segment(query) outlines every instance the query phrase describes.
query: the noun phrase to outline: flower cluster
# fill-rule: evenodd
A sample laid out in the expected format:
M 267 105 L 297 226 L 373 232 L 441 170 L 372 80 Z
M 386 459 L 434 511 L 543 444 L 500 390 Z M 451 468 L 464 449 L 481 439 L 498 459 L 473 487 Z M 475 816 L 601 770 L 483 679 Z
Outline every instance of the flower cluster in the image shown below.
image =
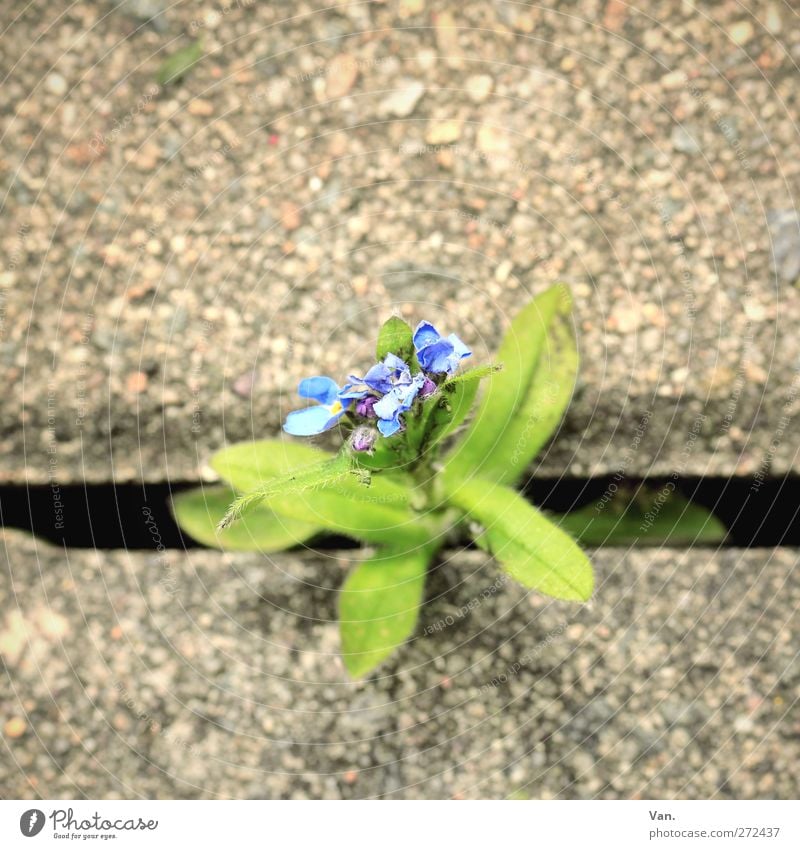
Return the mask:
M 393 353 L 371 367 L 363 377 L 351 376 L 342 388 L 330 377 L 317 376 L 304 379 L 298 386 L 298 395 L 313 400 L 318 404 L 289 414 L 284 425 L 285 432 L 297 436 L 312 436 L 333 428 L 345 415 L 355 427 L 351 443 L 355 451 L 371 451 L 378 435 L 389 437 L 403 430 L 404 424 L 401 416 L 410 410 L 416 399 L 428 399 L 438 388 L 437 378 L 455 373 L 462 359 L 471 355 L 469 348 L 453 333 L 444 338 L 430 322 L 422 321 L 413 333 L 413 344 L 420 370 L 412 374 L 412 366 Z

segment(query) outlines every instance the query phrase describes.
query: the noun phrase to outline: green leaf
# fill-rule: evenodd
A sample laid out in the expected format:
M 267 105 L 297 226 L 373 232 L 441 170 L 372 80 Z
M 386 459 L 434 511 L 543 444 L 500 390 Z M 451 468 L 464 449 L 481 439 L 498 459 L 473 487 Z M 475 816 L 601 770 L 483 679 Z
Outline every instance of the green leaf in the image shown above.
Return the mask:
M 571 537 L 553 523 L 514 490 L 477 478 L 462 480 L 445 475 L 444 483 L 450 502 L 464 511 L 469 517 L 483 525 L 483 532 L 475 540 L 496 558 L 508 574 L 520 583 L 555 598 L 585 602 L 592 594 L 594 578 L 591 563 Z
M 158 70 L 156 78 L 158 83 L 163 86 L 170 85 L 180 81 L 203 56 L 203 50 L 201 41 L 197 40 L 190 45 L 175 52 L 164 61 Z
M 334 459 L 335 455 L 307 445 L 278 440 L 265 440 L 254 442 L 235 444 L 211 457 L 211 467 L 224 479 L 240 492 L 251 491 L 279 475 L 306 470 L 310 467 Z M 398 480 L 396 475 L 380 474 L 372 476 L 369 488 L 364 487 L 353 477 L 344 477 L 329 489 L 355 500 L 361 500 L 376 504 L 389 505 L 398 509 L 405 509 L 409 503 L 409 493 L 406 483 Z M 358 455 L 357 461 L 360 465 L 367 455 Z
M 394 477 L 393 472 L 401 473 L 407 464 L 402 455 L 402 443 L 398 440 L 382 438 L 377 441 L 372 454 L 362 453 L 357 455 L 356 459 L 359 465 L 371 470 L 384 471 Z
M 375 477 L 369 489 L 358 484 L 343 483 L 288 499 L 277 498 L 270 500 L 269 506 L 277 512 L 304 521 L 321 525 L 331 531 L 371 543 L 410 546 L 424 544 L 441 532 L 441 520 L 433 515 L 421 516 L 406 507 L 398 506 L 396 500 L 382 501 L 385 496 L 375 491 Z M 354 497 L 353 486 L 367 491 Z M 404 491 L 404 499 L 408 498 L 408 493 Z
M 237 443 L 218 452 L 210 459 L 210 464 L 215 471 L 238 491 L 243 492 L 252 490 L 270 479 L 310 465 L 332 459 L 335 455 L 307 444 L 292 442 L 288 440 L 260 440 L 260 441 Z
M 502 364 L 487 364 L 489 365 L 479 366 L 465 370 L 446 380 L 442 385 L 442 389 L 453 388 L 464 383 L 477 385 L 483 378 L 487 377 L 503 368 Z
M 463 422 L 472 407 L 481 380 L 502 367 L 490 365 L 475 368 L 464 372 L 442 383 L 435 395 L 424 401 L 417 439 L 418 443 L 414 447 L 425 452 L 454 432 Z
M 355 678 L 364 676 L 384 660 L 412 634 L 416 624 L 423 595 L 426 572 L 434 551 L 430 545 L 415 550 L 395 552 L 384 551 L 361 563 L 350 573 L 341 590 L 339 598 L 340 626 L 343 660 L 350 675 Z
M 346 476 L 354 473 L 352 461 L 347 454 L 342 453 L 333 458 L 303 467 L 273 478 L 261 484 L 254 489 L 235 498 L 219 525 L 219 530 L 224 530 L 255 505 L 279 496 L 291 497 L 336 483 Z M 362 475 L 369 475 L 369 472 L 363 471 Z M 365 477 L 362 482 L 368 485 Z
M 277 496 L 268 500 L 268 506 L 281 515 L 363 541 L 373 543 L 407 545 L 422 544 L 440 531 L 436 517 L 420 517 L 409 508 L 410 492 L 408 487 L 397 475 L 372 474 L 370 486 L 364 486 L 352 475 L 343 476 L 334 483 L 290 495 Z M 334 455 L 304 444 L 278 440 L 265 440 L 233 445 L 215 455 L 210 463 L 220 476 L 239 492 L 251 491 L 279 475 L 306 470 L 311 466 L 333 459 Z
M 382 361 L 388 353 L 392 353 L 399 357 L 411 367 L 412 372 L 417 372 L 419 368 L 413 343 L 413 335 L 411 327 L 403 320 L 396 316 L 392 316 L 382 325 L 378 338 L 376 352 L 378 361 Z
M 544 347 L 540 354 L 536 369 L 527 394 L 502 436 L 490 462 L 495 473 L 491 476 L 501 483 L 509 484 L 517 482 L 557 429 L 572 397 L 578 370 L 578 354 L 570 322 L 567 316 L 559 314 L 555 316 L 548 330 Z M 481 471 L 482 476 L 488 470 L 484 467 Z
M 259 551 L 267 553 L 288 549 L 305 541 L 321 531 L 319 527 L 287 517 L 278 515 L 263 504 L 256 505 L 250 513 L 239 522 L 221 532 L 217 531 L 217 526 L 226 513 L 232 498 L 231 490 L 227 487 L 218 486 L 199 488 L 178 494 L 172 500 L 172 510 L 178 525 L 194 539 L 206 545 L 232 551 Z
M 505 473 L 508 457 L 501 448 L 503 440 L 527 399 L 550 326 L 559 311 L 568 312 L 571 307 L 569 291 L 566 286 L 560 284 L 550 288 L 538 296 L 517 314 L 504 338 L 496 357 L 504 369 L 491 377 L 476 416 L 464 439 L 453 451 L 447 465 L 463 476 L 474 473 L 491 480 L 500 480 Z
M 619 493 L 609 501 L 599 501 L 563 515 L 552 517 L 554 522 L 585 544 L 598 546 L 627 545 L 659 545 L 686 546 L 704 544 L 719 544 L 727 536 L 727 529 L 721 521 L 704 507 L 689 501 L 678 491 L 648 488 L 635 494 L 626 491 Z

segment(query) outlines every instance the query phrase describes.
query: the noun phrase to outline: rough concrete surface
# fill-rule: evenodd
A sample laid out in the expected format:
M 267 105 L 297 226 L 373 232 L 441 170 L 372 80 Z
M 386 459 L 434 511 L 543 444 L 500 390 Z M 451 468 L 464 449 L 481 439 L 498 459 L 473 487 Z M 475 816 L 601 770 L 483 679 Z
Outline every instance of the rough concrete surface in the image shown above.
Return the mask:
M 0 648 L 7 676 L 0 698 L 4 753 L 0 766 L 0 788 L 6 797 L 485 798 L 796 798 L 800 776 L 800 665 L 797 654 L 800 598 L 797 550 L 602 550 L 594 555 L 599 581 L 594 601 L 584 608 L 546 600 L 502 580 L 496 566 L 479 553 L 450 551 L 432 575 L 417 635 L 377 675 L 361 683 L 348 682 L 336 653 L 335 594 L 353 551 L 224 556 L 208 551 L 162 554 L 60 550 L 14 532 L 5 532 L 1 592 Z
M 583 365 L 580 384 L 561 437 L 539 466 L 540 473 L 582 475 L 607 471 L 747 474 L 798 469 L 796 441 L 788 437 L 798 400 L 800 225 L 795 206 L 800 170 L 797 126 L 800 23 L 791 5 L 779 2 L 632 5 L 612 0 L 538 3 L 405 0 L 390 3 L 230 2 L 36 2 L 9 0 L 2 34 L 0 348 L 7 392 L 0 414 L 0 476 L 13 482 L 196 479 L 209 453 L 228 441 L 275 434 L 301 376 L 322 372 L 341 377 L 369 365 L 377 324 L 394 311 L 457 331 L 487 359 L 503 327 L 528 296 L 559 279 L 572 284 Z M 178 84 L 158 87 L 155 78 L 165 58 L 200 38 L 205 56 Z

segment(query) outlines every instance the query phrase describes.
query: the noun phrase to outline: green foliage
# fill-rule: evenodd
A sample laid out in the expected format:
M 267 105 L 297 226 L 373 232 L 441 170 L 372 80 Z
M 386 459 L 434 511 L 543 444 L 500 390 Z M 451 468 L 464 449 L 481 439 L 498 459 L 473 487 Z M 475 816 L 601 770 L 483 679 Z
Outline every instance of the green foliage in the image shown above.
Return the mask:
M 323 489 L 339 482 L 348 475 L 354 474 L 353 464 L 349 456 L 343 453 L 330 459 L 298 468 L 284 474 L 271 478 L 245 493 L 235 498 L 219 525 L 219 529 L 223 530 L 243 516 L 245 512 L 254 506 L 265 501 L 278 499 L 279 504 L 309 491 Z M 365 471 L 362 483 L 369 485 L 369 473 Z
M 346 446 L 337 455 L 291 440 L 266 440 L 230 446 L 213 456 L 211 465 L 230 489 L 220 486 L 178 496 L 174 503 L 175 518 L 188 533 L 206 544 L 237 550 L 276 551 L 330 530 L 376 546 L 376 553 L 359 564 L 348 577 L 339 595 L 343 660 L 353 678 L 368 674 L 411 635 L 418 619 L 426 572 L 439 547 L 458 530 L 471 529 L 478 544 L 496 558 L 504 570 L 522 585 L 558 599 L 583 602 L 591 597 L 595 581 L 590 561 L 567 531 L 586 544 L 661 542 L 717 542 L 725 530 L 714 517 L 674 493 L 667 499 L 639 496 L 596 510 L 593 506 L 562 517 L 546 517 L 510 487 L 520 479 L 555 432 L 574 391 L 579 357 L 572 331 L 570 294 L 561 284 L 541 293 L 514 318 L 497 354 L 499 365 L 477 367 L 454 375 L 430 374 L 438 390 L 403 410 L 404 429 L 394 436 L 377 439 L 373 453 L 353 452 Z M 410 365 L 413 374 L 419 370 L 410 325 L 395 316 L 382 326 L 376 346 L 379 361 L 391 352 Z M 372 426 L 349 410 L 339 420 L 341 428 Z M 468 419 L 484 380 L 484 390 L 475 415 Z
M 482 526 L 482 531 L 475 541 L 492 554 L 510 576 L 523 585 L 555 598 L 574 601 L 586 601 L 591 597 L 594 583 L 592 566 L 587 557 L 568 535 L 512 489 L 478 478 L 463 480 L 445 477 L 449 500 Z
M 501 483 L 512 484 L 517 482 L 550 439 L 558 426 L 573 394 L 578 368 L 578 355 L 568 315 L 557 313 L 548 329 L 544 345 L 526 395 L 505 430 L 494 453 L 495 458 L 491 465 L 494 472 L 493 478 Z
M 412 457 L 416 456 L 423 457 L 438 443 L 453 432 L 465 420 L 474 401 L 481 380 L 499 369 L 499 366 L 485 366 L 472 369 L 444 381 L 430 400 L 423 404 L 419 415 L 407 427 L 407 435 L 406 440 L 408 452 Z
M 246 492 L 275 477 L 333 458 L 333 454 L 303 443 L 297 443 L 286 440 L 261 440 L 259 441 L 234 444 L 214 454 L 210 461 L 211 466 L 221 478 L 231 484 L 237 491 Z
M 353 498 L 348 488 L 344 486 L 330 486 L 315 492 L 306 492 L 294 498 L 271 499 L 268 505 L 277 512 L 304 522 L 315 523 L 335 533 L 339 533 L 367 543 L 411 546 L 425 542 L 439 531 L 435 516 L 420 516 L 409 509 L 382 503 L 377 496 L 366 495 L 357 499 Z
M 420 544 L 439 531 L 435 518 L 419 516 L 410 510 L 411 491 L 408 486 L 397 483 L 385 475 L 371 475 L 368 487 L 351 469 L 351 460 L 344 455 L 340 457 L 303 444 L 272 440 L 233 445 L 212 457 L 210 466 L 241 495 L 234 503 L 238 509 L 228 517 L 234 522 L 243 507 L 265 502 L 275 513 L 315 527 L 346 535 L 363 542 L 402 545 Z
M 383 550 L 371 558 L 361 563 L 350 573 L 341 590 L 339 599 L 340 629 L 344 663 L 352 677 L 361 677 L 376 667 L 410 636 L 417 622 L 423 595 L 426 572 L 435 551 L 430 545 L 412 550 L 401 551 Z
M 528 409 L 527 419 L 525 414 L 529 396 L 537 389 L 537 385 L 548 378 L 547 369 L 537 375 L 541 354 L 547 343 L 549 331 L 557 314 L 570 312 L 571 302 L 568 288 L 558 284 L 539 295 L 515 317 L 499 349 L 497 358 L 504 368 L 492 377 L 473 422 L 462 442 L 457 446 L 448 461 L 448 466 L 460 474 L 477 474 L 485 479 L 501 482 L 506 480 L 509 473 L 509 462 L 517 447 L 520 437 L 519 427 L 532 428 L 529 418 L 537 415 L 536 409 Z M 531 453 L 525 446 L 536 444 L 532 436 L 522 447 L 526 456 Z M 543 434 L 544 422 L 536 427 L 538 440 Z M 518 460 L 515 469 L 522 464 Z
M 317 526 L 279 515 L 263 504 L 256 505 L 246 516 L 223 531 L 218 531 L 218 525 L 226 514 L 232 498 L 231 490 L 227 487 L 218 486 L 193 490 L 175 495 L 172 503 L 174 516 L 179 525 L 194 539 L 206 545 L 232 551 L 260 551 L 266 553 L 284 550 L 306 541 L 323 529 Z
M 721 521 L 702 506 L 691 502 L 672 488 L 668 486 L 661 489 L 643 488 L 635 492 L 622 491 L 609 500 L 588 505 L 553 519 L 560 527 L 583 543 L 594 546 L 633 545 L 667 545 L 678 546 L 722 543 L 727 534 L 727 529 Z
M 203 56 L 203 48 L 200 40 L 196 40 L 191 44 L 177 51 L 168 57 L 161 65 L 156 76 L 157 82 L 162 86 L 172 85 L 182 80 Z
M 453 433 L 465 420 L 474 402 L 481 380 L 500 370 L 503 366 L 485 366 L 471 369 L 444 382 L 441 386 L 426 420 L 425 447 L 429 449 Z
M 419 369 L 413 342 L 413 332 L 410 326 L 403 320 L 396 316 L 392 316 L 383 325 L 379 333 L 376 349 L 377 361 L 382 361 L 388 353 L 394 354 L 407 363 L 415 370 Z
M 405 447 L 401 440 L 379 440 L 376 445 L 372 454 L 361 454 L 356 458 L 359 465 L 364 468 L 383 472 L 379 479 L 382 480 L 388 478 L 395 481 L 401 478 L 405 469 L 408 464 L 405 459 Z

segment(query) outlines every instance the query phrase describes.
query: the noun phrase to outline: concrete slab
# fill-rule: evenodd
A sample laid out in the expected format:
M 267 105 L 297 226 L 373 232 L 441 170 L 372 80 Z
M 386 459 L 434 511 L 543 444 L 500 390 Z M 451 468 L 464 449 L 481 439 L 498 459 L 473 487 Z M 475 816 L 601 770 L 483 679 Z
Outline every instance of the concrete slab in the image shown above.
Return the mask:
M 511 795 L 550 798 L 795 798 L 800 774 L 798 627 L 797 550 L 600 551 L 594 556 L 599 578 L 596 597 L 588 608 L 546 601 L 504 581 L 496 567 L 477 552 L 450 552 L 428 582 L 429 599 L 414 639 L 372 681 L 348 683 L 336 654 L 335 593 L 353 552 L 304 552 L 274 556 L 124 552 L 64 551 L 7 531 L 0 591 L 3 615 L 0 644 L 7 677 L 0 702 L 6 753 L 0 762 L 0 788 L 4 797 L 501 798 Z
M 583 362 L 581 383 L 561 439 L 540 464 L 542 474 L 659 473 L 759 474 L 799 469 L 793 418 L 798 408 L 800 228 L 795 210 L 800 171 L 795 83 L 800 24 L 777 3 L 703 9 L 674 3 L 645 13 L 618 3 L 545 4 L 457 3 L 448 11 L 424 3 L 348 4 L 320 12 L 311 2 L 224 4 L 224 11 L 158 3 L 82 4 L 25 14 L 26 2 L 12 0 L 3 47 L 7 108 L 3 115 L 0 357 L 6 368 L 6 398 L 0 413 L 0 477 L 6 481 L 195 479 L 208 453 L 229 441 L 276 434 L 300 378 L 319 371 L 341 376 L 368 365 L 377 324 L 394 310 L 459 331 L 483 359 L 527 295 L 563 278 L 573 285 Z M 206 55 L 180 84 L 161 89 L 154 82 L 163 59 L 201 37 Z

